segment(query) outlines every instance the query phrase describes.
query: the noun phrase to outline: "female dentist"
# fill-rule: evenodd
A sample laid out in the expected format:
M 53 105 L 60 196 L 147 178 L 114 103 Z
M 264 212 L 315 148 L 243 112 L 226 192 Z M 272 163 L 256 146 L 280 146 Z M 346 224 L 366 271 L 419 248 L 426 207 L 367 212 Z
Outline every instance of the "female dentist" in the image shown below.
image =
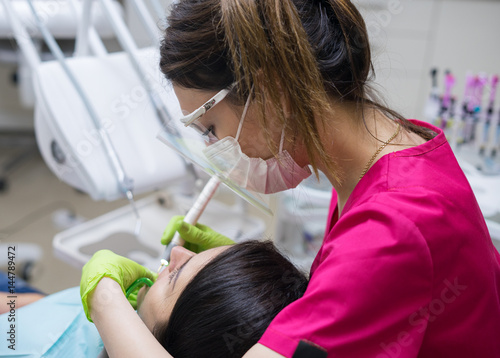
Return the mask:
M 442 131 L 427 123 L 406 119 L 381 104 L 367 85 L 372 68 L 368 38 L 364 21 L 353 4 L 346 0 L 181 0 L 173 6 L 161 50 L 161 70 L 171 82 L 186 116 L 181 120 L 200 132 L 210 144 L 206 150 L 207 157 L 229 173 L 238 184 L 256 191 L 271 193 L 293 188 L 310 174 L 308 166 L 325 173 L 335 189 L 323 244 L 312 266 L 309 286 L 304 296 L 287 307 L 276 317 L 260 340 L 244 357 L 500 357 L 500 256 L 493 245 L 482 215 L 471 189 Z M 190 226 L 178 218 L 170 222 L 162 241 L 166 245 L 177 230 L 187 242 L 205 249 L 227 243 L 225 238 L 203 226 Z M 104 344 L 125 344 L 119 357 L 135 356 L 131 346 L 137 345 L 144 356 L 171 356 L 152 340 L 147 329 L 110 340 Z M 96 325 L 120 327 L 127 324 L 110 324 L 115 319 L 125 323 L 129 313 L 119 315 L 101 311 Z

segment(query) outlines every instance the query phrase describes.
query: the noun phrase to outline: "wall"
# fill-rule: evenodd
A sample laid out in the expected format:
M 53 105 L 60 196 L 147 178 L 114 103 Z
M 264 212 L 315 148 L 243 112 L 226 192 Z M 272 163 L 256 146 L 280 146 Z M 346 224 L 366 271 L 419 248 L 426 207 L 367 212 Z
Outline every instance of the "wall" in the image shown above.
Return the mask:
M 431 67 L 438 67 L 442 75 L 447 68 L 456 75 L 457 83 L 454 94 L 461 98 L 464 88 L 465 75 L 467 71 L 479 72 L 483 71 L 490 74 L 500 74 L 500 45 L 497 38 L 500 33 L 500 1 L 391 0 L 387 1 L 373 0 L 355 0 L 365 18 L 372 43 L 376 73 L 376 83 L 385 89 L 383 93 L 391 106 L 400 111 L 408 118 L 422 118 L 422 109 L 431 87 L 430 72 Z

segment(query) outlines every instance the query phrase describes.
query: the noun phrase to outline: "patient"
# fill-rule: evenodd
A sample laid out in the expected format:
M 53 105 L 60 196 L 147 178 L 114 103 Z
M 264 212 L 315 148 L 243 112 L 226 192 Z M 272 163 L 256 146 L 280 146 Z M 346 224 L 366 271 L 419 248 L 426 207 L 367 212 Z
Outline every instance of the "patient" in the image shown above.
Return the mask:
M 138 314 L 160 343 L 176 358 L 185 357 L 240 357 L 257 342 L 273 318 L 286 306 L 303 295 L 307 285 L 307 278 L 278 252 L 271 242 L 248 241 L 243 243 L 212 249 L 196 254 L 178 246 L 172 251 L 171 264 L 160 275 L 152 287 L 140 289 L 137 299 Z M 93 324 L 87 321 L 82 309 L 77 288 L 50 295 L 17 311 L 17 318 L 25 317 L 19 328 L 29 327 L 31 331 L 22 338 L 18 332 L 18 344 L 15 353 L 22 355 L 24 347 L 29 345 L 30 341 L 41 341 L 41 337 L 46 337 L 46 341 L 40 343 L 39 355 L 62 356 L 70 351 L 72 357 L 95 357 L 102 348 L 102 343 Z M 55 315 L 66 318 L 71 322 L 57 323 L 62 327 L 57 335 L 46 326 L 58 320 Z M 60 305 L 54 305 L 54 297 L 68 291 Z M 37 322 L 46 321 L 45 325 L 27 325 L 30 318 Z M 37 350 L 29 347 L 29 354 Z M 71 308 L 75 313 L 67 314 Z
M 165 349 L 175 357 L 206 357 L 208 352 L 215 357 L 241 357 L 257 342 L 273 318 L 285 307 L 302 296 L 306 289 L 308 279 L 279 253 L 271 242 L 250 241 L 242 243 L 208 250 L 197 255 L 181 247 L 174 248 L 172 252 L 172 268 L 166 273 L 162 273 L 156 282 L 149 290 L 144 299 L 139 294 L 138 301 L 138 313 L 145 323 Z

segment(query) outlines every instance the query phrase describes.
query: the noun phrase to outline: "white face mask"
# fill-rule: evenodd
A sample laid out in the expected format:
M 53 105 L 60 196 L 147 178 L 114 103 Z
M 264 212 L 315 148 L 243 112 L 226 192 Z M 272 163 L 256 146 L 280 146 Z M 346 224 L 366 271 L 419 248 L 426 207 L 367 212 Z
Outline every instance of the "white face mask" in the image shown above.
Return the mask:
M 209 161 L 225 174 L 228 178 L 241 187 L 246 189 L 265 194 L 270 194 L 294 188 L 302 181 L 311 175 L 311 172 L 307 166 L 302 168 L 296 163 L 287 151 L 283 151 L 284 131 L 281 138 L 279 152 L 278 156 L 265 160 L 261 158 L 251 158 L 242 152 L 238 139 L 241 131 L 242 126 L 250 101 L 250 96 L 246 103 L 239 125 L 236 138 L 230 137 L 226 137 L 207 147 L 203 151 Z

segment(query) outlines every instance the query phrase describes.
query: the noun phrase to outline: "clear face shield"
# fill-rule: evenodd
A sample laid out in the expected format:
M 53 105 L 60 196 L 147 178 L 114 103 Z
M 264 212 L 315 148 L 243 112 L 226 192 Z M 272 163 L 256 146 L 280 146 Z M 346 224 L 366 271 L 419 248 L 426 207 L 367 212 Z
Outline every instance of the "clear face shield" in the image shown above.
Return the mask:
M 262 195 L 243 188 L 239 185 L 227 175 L 228 173 L 222 170 L 207 158 L 204 152 L 211 144 L 218 142 L 218 138 L 213 133 L 210 128 L 205 127 L 200 120 L 206 112 L 222 101 L 232 89 L 226 89 L 219 92 L 195 111 L 187 115 L 182 112 L 173 90 L 170 89 L 167 106 L 169 110 L 169 116 L 171 120 L 164 124 L 164 129 L 158 133 L 157 138 L 162 142 L 182 156 L 188 163 L 192 163 L 207 173 L 211 176 L 217 176 L 224 184 L 238 195 L 256 207 L 270 215 L 273 215 L 267 202 Z

